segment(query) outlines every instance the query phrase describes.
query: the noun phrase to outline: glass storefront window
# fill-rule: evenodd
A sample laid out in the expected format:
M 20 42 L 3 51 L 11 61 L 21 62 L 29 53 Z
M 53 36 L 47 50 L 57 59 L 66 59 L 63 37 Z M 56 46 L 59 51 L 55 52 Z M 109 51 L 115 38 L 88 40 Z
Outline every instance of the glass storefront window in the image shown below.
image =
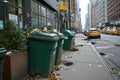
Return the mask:
M 8 1 L 12 3 L 12 4 L 17 5 L 17 0 L 10 0 Z
M 39 15 L 41 15 L 41 6 L 39 4 Z
M 33 1 L 31 3 L 32 8 L 31 6 L 31 8 L 33 12 L 38 13 L 38 4 Z
M 42 18 L 39 14 L 39 28 L 42 24 Z
M 14 5 L 21 7 L 22 7 L 22 0 L 7 0 Z
M 18 0 L 18 6 L 21 7 L 22 7 L 22 0 Z
M 42 21 L 42 25 L 46 25 L 47 20 L 46 19 L 46 8 L 42 7 L 41 6 L 41 11 Z
M 17 15 L 15 14 L 17 14 L 17 9 L 14 7 L 8 6 L 8 13 L 13 14 Z
M 39 27 L 43 25 L 48 25 L 56 27 L 56 22 L 57 24 L 56 17 L 56 16 L 54 12 L 45 7 L 40 4 L 37 3 L 32 0 L 30 1 L 32 2 L 31 5 L 32 11 L 34 15 L 33 14 L 32 21 L 32 26 L 35 27 Z
M 51 13 L 48 9 L 47 12 L 47 18 L 51 18 Z
M 52 20 L 48 18 L 47 19 L 47 25 L 51 25 L 50 21 Z
M 43 7 L 41 7 L 41 12 L 42 16 L 46 16 L 46 9 Z
M 38 17 L 39 19 L 38 14 L 34 13 L 33 12 L 34 15 L 31 20 L 32 22 L 32 26 L 35 27 L 39 27 L 38 24 Z
M 9 19 L 10 20 L 11 20 L 15 22 L 16 26 L 18 26 L 18 14 L 17 16 L 18 12 L 17 14 L 17 8 L 9 6 L 8 7 L 8 11 L 9 15 L 8 13 Z
M 41 13 L 41 6 L 39 4 L 39 28 L 42 24 L 42 20 Z
M 40 17 L 42 18 L 42 25 L 46 25 L 46 17 L 42 17 L 44 16 Z
M 32 26 L 35 27 L 39 27 L 39 19 L 38 21 L 39 17 L 39 5 L 35 2 L 32 0 L 31 1 L 31 9 L 33 13 L 33 16 L 31 20 L 32 22 Z
M 19 27 L 22 28 L 23 26 L 23 20 L 22 9 L 19 8 L 18 11 L 18 17 L 19 21 L 18 19 L 19 23 Z

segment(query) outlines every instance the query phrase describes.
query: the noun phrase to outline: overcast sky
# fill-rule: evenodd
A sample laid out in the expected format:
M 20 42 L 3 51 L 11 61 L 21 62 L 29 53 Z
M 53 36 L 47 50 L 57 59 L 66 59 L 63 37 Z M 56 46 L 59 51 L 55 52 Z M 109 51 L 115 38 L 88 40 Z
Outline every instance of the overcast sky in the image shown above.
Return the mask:
M 87 5 L 89 2 L 89 0 L 80 0 L 80 2 L 81 14 L 82 25 L 84 28 L 85 24 L 85 17 L 87 10 Z

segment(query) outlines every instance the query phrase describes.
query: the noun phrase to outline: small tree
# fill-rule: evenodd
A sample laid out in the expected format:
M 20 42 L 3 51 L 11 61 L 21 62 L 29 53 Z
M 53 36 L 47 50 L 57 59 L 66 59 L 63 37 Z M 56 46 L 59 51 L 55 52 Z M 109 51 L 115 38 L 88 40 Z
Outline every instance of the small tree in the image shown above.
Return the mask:
M 8 20 L 10 21 L 7 21 L 4 27 L 4 30 L 2 32 L 1 38 L 2 37 L 1 39 L 3 40 L 0 40 L 0 42 L 2 45 L 4 47 L 8 50 L 17 50 L 26 48 L 26 38 L 25 34 L 23 30 L 15 26 L 15 24 L 12 20 Z

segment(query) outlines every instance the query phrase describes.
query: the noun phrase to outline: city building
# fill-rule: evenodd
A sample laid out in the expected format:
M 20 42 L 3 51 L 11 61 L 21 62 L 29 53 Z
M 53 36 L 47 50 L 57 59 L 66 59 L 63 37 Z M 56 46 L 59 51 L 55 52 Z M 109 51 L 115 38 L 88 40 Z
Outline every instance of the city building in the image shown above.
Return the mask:
M 89 6 L 88 11 L 89 23 L 90 26 L 89 26 L 91 29 L 91 5 L 92 1 L 90 0 L 89 0 L 89 4 L 88 8 Z
M 98 5 L 97 7 L 98 11 L 98 27 L 101 27 L 104 23 L 108 22 L 107 17 L 107 0 L 99 0 L 97 1 Z
M 91 12 L 90 14 L 90 8 L 88 7 L 90 7 L 88 3 L 87 8 L 87 13 L 85 17 L 85 26 L 84 30 L 86 31 L 87 30 L 90 28 L 90 24 L 91 20 L 90 21 L 90 16 Z
M 80 4 L 80 0 L 70 0 L 70 4 L 71 14 L 71 24 L 72 28 L 76 31 L 82 31 L 81 20 L 81 16 L 80 11 L 81 13 Z
M 76 30 L 76 25 L 77 27 L 76 20 L 76 0 L 70 0 L 70 6 L 71 18 L 71 26 L 72 30 Z
M 108 0 L 108 9 L 107 7 L 108 11 L 108 21 L 112 24 L 120 24 L 120 0 Z
M 97 0 L 91 0 L 90 4 L 91 2 L 91 27 L 97 27 L 98 21 L 98 12 L 97 7 L 98 5 Z
M 76 27 L 78 31 L 82 32 L 81 17 L 81 11 L 80 4 L 80 0 L 76 0 Z

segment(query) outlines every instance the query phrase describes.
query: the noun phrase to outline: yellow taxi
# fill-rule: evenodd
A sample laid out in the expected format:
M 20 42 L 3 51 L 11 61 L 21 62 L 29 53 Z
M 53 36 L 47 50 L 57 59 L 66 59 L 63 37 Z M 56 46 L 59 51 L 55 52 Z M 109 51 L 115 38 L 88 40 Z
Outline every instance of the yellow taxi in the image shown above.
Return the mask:
M 118 28 L 117 29 L 117 35 L 120 35 L 120 27 Z
M 117 35 L 117 28 L 115 27 L 112 28 L 112 33 L 113 35 Z
M 87 35 L 88 38 L 95 37 L 101 38 L 101 34 L 100 30 L 99 30 L 96 28 L 92 28 L 88 30 Z
M 105 32 L 107 34 L 111 34 L 112 32 L 111 28 L 109 27 L 108 26 Z
M 102 29 L 102 33 L 104 33 L 105 34 L 107 27 L 105 27 Z

